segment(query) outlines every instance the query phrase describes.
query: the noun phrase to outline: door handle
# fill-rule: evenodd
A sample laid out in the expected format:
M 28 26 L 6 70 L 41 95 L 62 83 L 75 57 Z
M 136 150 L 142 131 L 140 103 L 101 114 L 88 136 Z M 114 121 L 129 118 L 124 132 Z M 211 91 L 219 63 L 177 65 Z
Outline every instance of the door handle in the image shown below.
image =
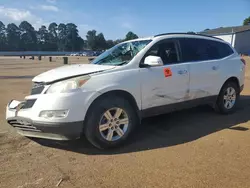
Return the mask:
M 180 70 L 179 69 L 178 74 L 182 75 L 187 74 L 187 70 Z

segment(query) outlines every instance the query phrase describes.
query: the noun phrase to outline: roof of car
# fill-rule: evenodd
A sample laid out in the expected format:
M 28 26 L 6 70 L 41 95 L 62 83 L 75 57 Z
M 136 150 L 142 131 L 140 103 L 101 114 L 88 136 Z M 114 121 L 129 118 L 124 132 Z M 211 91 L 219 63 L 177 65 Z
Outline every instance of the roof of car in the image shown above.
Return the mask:
M 157 37 L 163 38 L 169 36 L 174 35 L 178 37 L 192 37 L 203 38 L 215 40 L 219 41 L 223 41 L 224 42 L 222 39 L 215 37 L 207 35 L 205 35 L 197 33 L 191 32 L 193 33 L 165 33 L 156 35 L 151 37 L 139 38 L 127 41 L 125 41 L 122 43 L 126 42 L 130 42 L 144 40 L 153 40 L 153 38 L 159 38 Z
M 191 32 L 193 33 L 165 33 L 156 35 L 153 37 L 161 37 L 173 35 L 180 37 L 193 37 L 202 38 L 200 37 L 204 38 L 208 38 L 216 40 L 222 41 L 222 39 L 215 37 L 207 35 L 205 35 L 197 33 Z

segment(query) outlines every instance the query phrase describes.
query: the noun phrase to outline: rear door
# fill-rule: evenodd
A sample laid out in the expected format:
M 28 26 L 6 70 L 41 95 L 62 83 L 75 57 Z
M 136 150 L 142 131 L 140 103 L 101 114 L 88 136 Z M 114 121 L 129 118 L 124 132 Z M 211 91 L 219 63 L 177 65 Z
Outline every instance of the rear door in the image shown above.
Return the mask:
M 218 90 L 221 86 L 222 79 L 221 75 L 220 56 L 218 51 L 213 41 L 201 38 L 184 38 L 180 40 L 183 62 L 190 63 L 190 85 L 189 98 L 190 100 L 195 99 L 204 98 L 214 96 L 218 94 Z

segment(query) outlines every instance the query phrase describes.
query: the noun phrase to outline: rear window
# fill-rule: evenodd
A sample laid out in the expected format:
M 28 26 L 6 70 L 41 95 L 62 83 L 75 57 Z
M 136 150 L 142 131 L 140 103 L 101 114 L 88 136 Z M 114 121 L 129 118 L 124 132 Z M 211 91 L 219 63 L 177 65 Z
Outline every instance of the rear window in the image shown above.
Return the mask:
M 211 40 L 191 38 L 184 38 L 180 40 L 180 41 L 182 53 L 182 57 L 184 62 L 195 61 L 200 61 L 213 60 L 223 58 L 230 55 L 234 53 L 233 51 L 227 44 Z

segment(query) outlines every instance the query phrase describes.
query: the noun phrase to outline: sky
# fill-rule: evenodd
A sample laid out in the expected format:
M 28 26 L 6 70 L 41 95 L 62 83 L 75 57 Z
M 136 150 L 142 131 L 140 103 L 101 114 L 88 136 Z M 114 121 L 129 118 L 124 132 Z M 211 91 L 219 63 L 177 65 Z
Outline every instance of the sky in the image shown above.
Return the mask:
M 0 19 L 4 24 L 13 23 L 19 24 L 23 20 L 30 22 L 36 29 L 43 25 L 48 26 L 50 22 L 63 23 L 67 23 L 71 22 L 77 24 L 80 36 L 85 37 L 88 30 L 95 29 L 98 33 L 102 32 L 106 39 L 113 39 L 123 38 L 128 31 L 132 31 L 140 37 L 145 37 L 168 32 L 184 32 L 193 31 L 197 32 L 208 28 L 212 28 L 242 25 L 244 19 L 250 16 L 250 0 L 0 0 Z

